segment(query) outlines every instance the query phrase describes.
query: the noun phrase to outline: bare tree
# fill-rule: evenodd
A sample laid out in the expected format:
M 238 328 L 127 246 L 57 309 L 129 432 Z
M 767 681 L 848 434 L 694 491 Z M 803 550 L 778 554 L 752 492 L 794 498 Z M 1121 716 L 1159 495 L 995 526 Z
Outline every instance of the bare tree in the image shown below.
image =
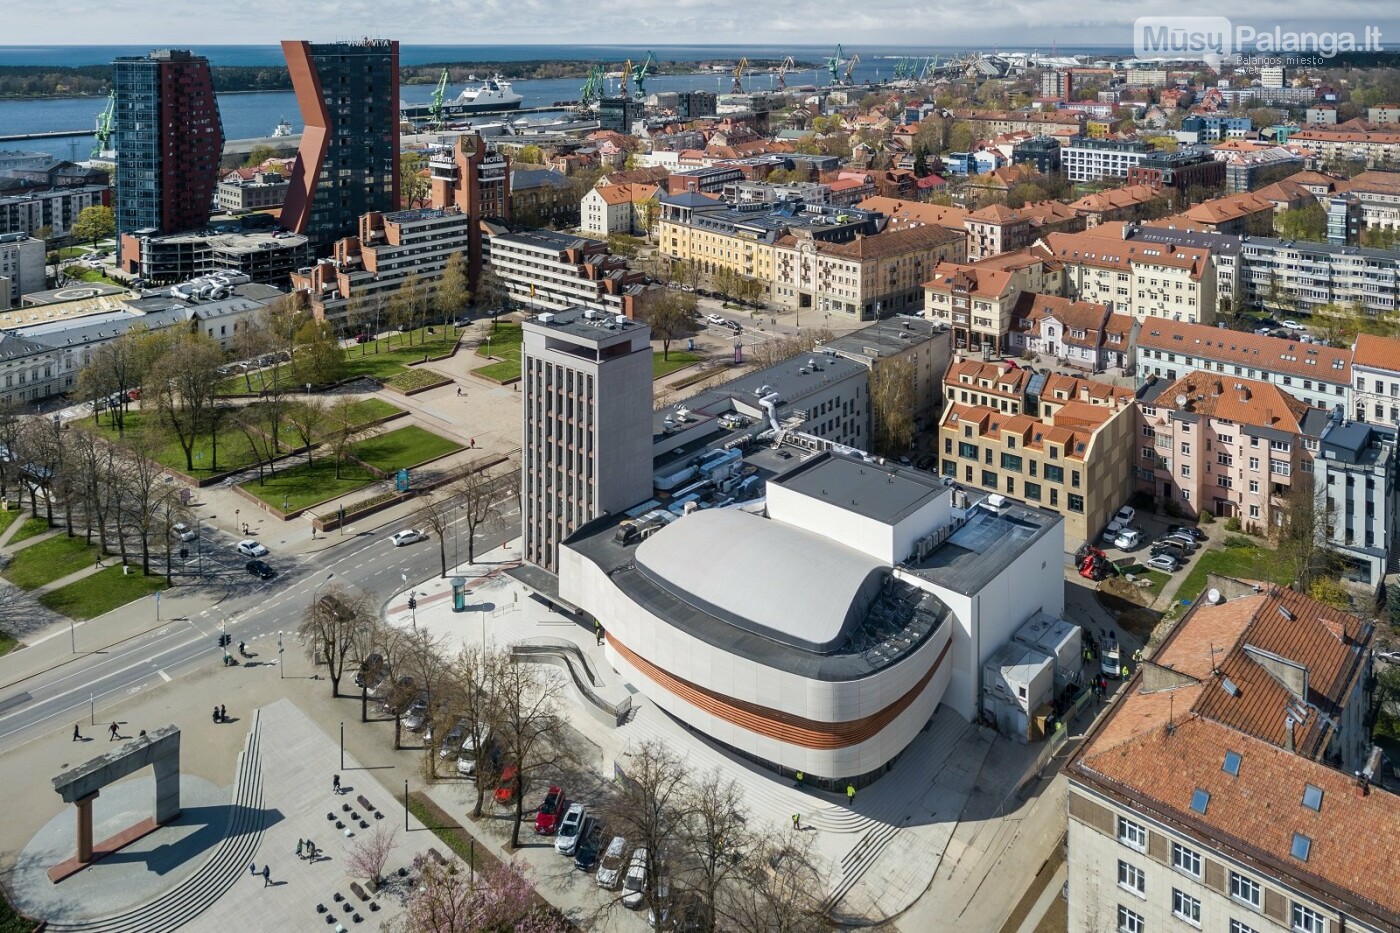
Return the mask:
M 366 626 L 366 619 L 374 617 L 374 609 L 367 594 L 359 590 L 352 591 L 334 584 L 324 588 L 325 592 L 306 609 L 297 631 L 302 636 L 308 652 L 314 661 L 319 658 L 325 661 L 332 687 L 333 698 L 340 696 L 339 686 L 349 658 L 359 658 L 362 637 Z
M 150 547 L 165 469 L 154 459 L 155 449 L 160 442 L 157 425 L 145 424 L 140 430 L 129 433 L 125 441 L 129 455 L 121 461 L 117 477 L 118 505 L 116 512 L 117 534 L 121 558 L 124 564 L 128 561 L 127 541 L 129 532 L 135 535 L 141 548 L 143 573 L 150 574 Z
M 275 472 L 274 462 L 279 452 L 272 434 L 268 429 L 271 408 L 280 406 L 284 403 L 279 399 L 274 401 L 244 406 L 236 410 L 232 415 L 232 424 L 243 436 L 257 468 L 259 484 L 263 484 L 267 476 Z
M 313 464 L 313 450 L 318 442 L 322 427 L 327 421 L 327 407 L 323 399 L 308 396 L 289 405 L 287 420 L 291 425 L 299 442 L 305 449 L 308 468 Z
M 421 698 L 426 704 L 424 730 L 432 714 L 441 704 L 442 699 L 451 693 L 449 678 L 452 664 L 445 654 L 443 637 L 434 635 L 427 630 L 415 627 L 405 632 L 399 646 L 397 669 L 413 678 L 413 696 L 405 698 L 411 701 Z M 396 709 L 396 724 L 395 747 L 400 747 L 403 704 L 397 704 Z
M 481 527 L 499 517 L 499 499 L 508 475 L 494 476 L 484 470 L 473 470 L 469 464 L 461 477 L 451 485 L 453 495 L 460 503 L 461 517 L 467 533 L 468 543 L 468 564 L 474 563 L 476 534 Z
M 388 820 L 378 821 L 373 829 L 360 835 L 347 855 L 347 865 L 352 872 L 377 885 L 382 882 L 384 868 L 397 844 L 397 828 Z
M 50 526 L 54 525 L 54 495 L 50 494 L 56 474 L 62 462 L 62 454 L 59 425 L 47 418 L 33 418 L 25 421 L 17 437 L 17 453 L 22 475 L 29 494 L 31 515 L 38 518 L 38 497 L 40 490 L 44 490 L 45 517 Z
M 335 463 L 335 474 L 337 479 L 341 478 L 341 468 L 352 445 L 376 432 L 377 428 L 364 425 L 360 422 L 355 400 L 350 397 L 341 395 L 336 397 L 325 413 L 325 425 L 324 437 Z
M 643 316 L 649 325 L 654 336 L 662 342 L 663 359 L 668 359 L 671 342 L 678 337 L 693 333 L 697 302 L 693 294 L 671 289 L 662 289 L 655 292 L 646 304 Z
M 415 515 L 415 524 L 430 530 L 437 540 L 440 559 L 441 576 L 445 578 L 449 574 L 446 556 L 446 538 L 450 530 L 454 506 L 452 501 L 435 491 L 427 494 L 423 499 L 423 505 Z
M 802 838 L 760 836 L 743 858 L 741 875 L 725 887 L 720 906 L 720 920 L 723 928 L 741 933 L 816 933 L 833 929 L 833 924 L 824 915 L 821 901 L 826 888 L 824 874 L 816 866 L 811 853 L 811 839 L 804 834 L 791 834 Z
M 111 423 L 120 436 L 125 430 L 125 417 L 131 392 L 141 386 L 145 374 L 144 365 L 146 361 L 140 350 L 140 331 L 133 331 L 101 344 L 93 350 L 87 362 L 78 374 L 74 395 L 93 402 L 93 412 L 95 422 L 104 409 L 108 412 Z M 117 405 L 100 404 L 109 399 L 116 399 Z
M 870 373 L 870 400 L 873 425 L 873 439 L 875 450 L 883 454 L 896 456 L 907 449 L 914 435 L 917 404 L 915 370 L 913 362 L 906 358 L 893 357 L 879 360 Z
M 505 662 L 498 665 L 494 684 L 498 711 L 498 738 L 507 765 L 515 765 L 513 785 L 514 811 L 511 836 L 511 848 L 519 848 L 524 809 L 524 795 L 531 778 L 551 762 L 560 745 L 557 739 L 558 718 L 557 714 L 560 679 L 552 676 L 541 676 L 539 669 L 530 664 Z M 478 773 L 478 783 L 484 777 Z
M 452 690 L 450 702 L 452 709 L 465 721 L 462 750 L 470 756 L 475 776 L 476 800 L 472 812 L 473 818 L 479 818 L 483 811 L 486 792 L 486 775 L 491 767 L 493 734 L 499 730 L 501 715 L 496 689 L 503 667 L 513 664 L 505 653 L 472 646 L 463 649 L 454 661 L 451 674 Z
M 690 788 L 687 801 L 681 808 L 685 814 L 683 829 L 678 840 L 680 847 L 676 869 L 685 876 L 687 887 L 696 892 L 702 908 L 696 917 L 686 918 L 696 925 L 695 929 L 714 930 L 718 907 L 724 887 L 737 877 L 739 862 L 737 855 L 748 848 L 747 811 L 744 805 L 744 792 L 732 778 L 727 778 L 716 768 Z M 673 911 L 684 906 L 673 904 Z
M 660 863 L 662 849 L 680 834 L 682 827 L 691 815 L 691 784 L 685 773 L 686 763 L 674 750 L 656 740 L 647 740 L 626 756 L 621 765 L 620 791 L 609 806 L 610 823 L 634 845 L 645 848 L 648 854 L 647 870 L 643 888 L 644 904 L 657 909 L 659 882 L 669 867 Z
M 219 377 L 216 371 L 222 360 L 222 353 L 212 339 L 200 333 L 182 334 L 153 366 L 148 378 L 144 397 L 153 403 L 163 423 L 171 429 L 185 456 L 186 469 L 192 472 L 194 468 L 193 449 L 198 437 L 207 426 L 210 410 L 215 402 Z
M 0 497 L 8 496 L 10 485 L 22 478 L 18 460 L 15 455 L 20 445 L 19 439 L 25 420 L 19 413 L 18 407 L 13 404 L 2 404 L 0 408 Z
M 87 431 L 74 431 L 71 436 L 74 463 L 79 466 L 81 492 L 85 505 L 87 540 L 91 544 L 93 527 L 95 521 L 99 548 L 103 548 L 108 539 L 108 527 L 117 506 L 118 479 L 120 472 L 120 460 L 116 446 Z

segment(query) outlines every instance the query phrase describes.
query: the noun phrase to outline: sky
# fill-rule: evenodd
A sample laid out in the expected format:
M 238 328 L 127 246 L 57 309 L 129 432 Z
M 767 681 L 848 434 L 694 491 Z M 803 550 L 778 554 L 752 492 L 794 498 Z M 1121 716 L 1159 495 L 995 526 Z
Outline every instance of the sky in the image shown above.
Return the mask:
M 1171 6 L 1138 0 L 1098 0 L 1080 5 L 1059 0 L 948 0 L 935 4 L 922 0 L 786 0 L 762 4 L 749 0 L 594 0 L 590 5 L 568 0 L 173 0 L 63 0 L 61 20 L 47 4 L 5 0 L 3 42 L 8 45 L 148 44 L 200 46 L 273 43 L 286 37 L 325 41 L 373 36 L 396 38 L 407 44 L 478 45 L 507 44 L 624 44 L 741 46 L 746 43 L 809 45 L 839 42 L 891 46 L 972 47 L 1132 46 L 1132 22 L 1140 16 L 1187 13 L 1227 17 L 1260 30 L 1272 27 L 1359 31 L 1366 26 L 1380 27 L 1385 49 L 1400 50 L 1400 4 L 1393 0 L 1329 0 L 1324 4 L 1282 4 L 1275 0 L 1224 0 Z

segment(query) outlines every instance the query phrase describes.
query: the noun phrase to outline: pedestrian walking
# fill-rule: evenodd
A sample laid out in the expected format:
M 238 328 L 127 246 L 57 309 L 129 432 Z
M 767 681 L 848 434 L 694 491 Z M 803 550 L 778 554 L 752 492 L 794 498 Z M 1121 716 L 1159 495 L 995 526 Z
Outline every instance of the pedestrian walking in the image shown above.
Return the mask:
M 800 831 L 800 813 L 793 813 L 792 818 L 793 829 Z
M 78 724 L 75 723 L 73 728 L 72 741 L 81 741 L 81 736 Z
M 856 792 L 853 784 L 848 784 L 846 791 L 848 799 L 848 804 L 853 804 Z
M 296 850 L 296 855 L 299 859 L 303 858 L 304 846 L 304 840 L 298 839 Z
M 213 722 L 218 723 L 219 721 L 219 708 L 220 707 L 216 706 L 213 708 L 212 719 Z M 227 654 L 225 657 L 227 658 Z
M 1141 648 L 1139 648 L 1133 653 L 1132 658 L 1134 663 L 1140 664 L 1143 658 L 1143 652 Z
M 333 793 L 337 795 L 341 794 L 341 781 L 339 775 L 335 774 L 333 777 Z
M 263 878 L 265 887 L 270 885 L 270 868 L 266 863 L 261 873 Z
M 804 784 L 805 776 L 804 771 L 798 770 L 795 775 L 796 780 L 794 786 L 801 788 Z
M 109 741 L 118 739 L 119 734 L 119 728 L 117 723 L 113 722 L 109 727 Z
M 255 863 L 250 863 L 250 875 L 257 876 L 257 871 Z
M 227 722 L 226 706 L 221 704 L 219 708 L 219 717 L 221 722 Z
M 458 397 L 462 396 L 462 390 L 460 386 L 459 385 L 456 389 L 456 394 Z

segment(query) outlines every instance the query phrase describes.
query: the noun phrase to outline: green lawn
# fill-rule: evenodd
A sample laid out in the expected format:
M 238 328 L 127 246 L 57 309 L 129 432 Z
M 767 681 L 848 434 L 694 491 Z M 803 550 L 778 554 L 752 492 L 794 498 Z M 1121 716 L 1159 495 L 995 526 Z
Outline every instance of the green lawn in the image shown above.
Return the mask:
M 1202 551 L 1192 558 L 1189 572 L 1174 597 L 1178 601 L 1183 600 L 1194 601 L 1206 586 L 1207 574 L 1211 573 L 1243 579 L 1261 579 L 1283 584 L 1291 582 L 1292 575 L 1274 550 L 1259 546 L 1240 546 Z
M 352 404 L 351 408 L 354 425 L 365 425 L 401 412 L 403 409 L 377 398 L 366 398 Z
M 195 440 L 192 452 L 194 458 L 192 475 L 197 476 L 240 469 L 255 464 L 255 459 L 242 432 L 232 427 L 226 417 L 217 435 L 217 464 L 214 459 L 215 445 L 208 434 L 203 434 Z M 184 450 L 170 431 L 153 452 L 154 459 L 163 466 L 183 472 L 188 472 Z M 117 440 L 117 432 L 108 422 L 104 414 L 101 423 L 95 425 L 90 418 L 77 419 L 74 423 L 88 430 L 94 430 L 111 440 Z M 143 411 L 128 411 L 123 420 L 128 434 L 138 430 L 149 415 Z M 290 430 L 284 435 L 289 442 L 295 441 Z
M 4 577 L 23 589 L 31 590 L 94 564 L 97 554 L 96 546 L 87 544 L 83 538 L 61 535 L 35 544 L 16 553 L 4 573 Z
M 94 574 L 42 595 L 39 600 L 45 607 L 76 620 L 84 620 L 94 618 L 125 604 L 166 588 L 165 578 L 158 574 L 143 576 L 138 569 L 129 574 L 123 574 L 123 568 L 118 565 L 106 568 Z
M 12 545 L 48 532 L 50 528 L 46 518 L 26 518 L 22 525 L 15 532 L 10 541 Z M 16 509 L 12 514 L 17 517 L 21 513 Z M 10 524 L 15 520 L 11 517 Z
M 351 451 L 357 458 L 377 468 L 391 473 L 400 468 L 414 466 L 436 457 L 462 449 L 463 445 L 414 425 L 409 425 L 362 441 L 352 446 Z
M 518 364 L 521 354 L 521 344 L 523 340 L 523 325 L 515 322 L 501 322 L 493 329 L 487 327 L 476 352 L 478 356 L 501 360 L 515 360 Z
M 663 354 L 659 352 L 653 354 L 653 379 L 660 378 L 685 367 L 701 361 L 704 357 L 700 354 L 688 351 L 674 350 L 669 355 L 669 359 L 663 359 Z
M 0 657 L 15 649 L 19 645 L 18 641 L 11 636 L 0 630 Z M 3 930 L 3 926 L 0 926 L 0 930 Z
M 404 336 L 387 337 L 354 346 L 346 351 L 347 376 L 368 376 L 385 379 L 406 371 L 410 362 L 421 362 L 425 355 L 432 357 L 440 356 L 450 351 L 458 339 L 452 327 L 435 327 L 436 334 L 427 334 L 422 328 L 412 334 L 412 343 Z
M 98 270 L 87 268 L 71 266 L 63 270 L 66 276 L 88 282 L 106 284 L 123 288 L 127 287 L 122 283 L 110 278 Z
M 335 478 L 335 464 L 331 457 L 316 458 L 309 467 L 304 460 L 293 466 L 281 469 L 261 483 L 255 479 L 243 484 L 241 488 L 278 509 L 299 509 L 352 492 L 376 481 L 370 473 L 357 465 L 349 463 L 342 464 L 340 479 Z
M 474 368 L 473 372 L 498 383 L 503 384 L 519 379 L 521 375 L 521 363 L 518 358 L 513 360 L 505 360 Z

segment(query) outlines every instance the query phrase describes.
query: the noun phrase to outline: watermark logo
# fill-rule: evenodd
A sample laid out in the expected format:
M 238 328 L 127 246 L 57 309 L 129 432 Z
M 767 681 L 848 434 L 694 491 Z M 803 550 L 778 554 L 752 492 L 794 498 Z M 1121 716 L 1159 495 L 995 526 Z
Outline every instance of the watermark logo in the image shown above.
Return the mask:
M 1318 64 L 1343 52 L 1384 52 L 1380 28 L 1367 26 L 1360 32 L 1287 30 L 1280 27 L 1261 29 L 1218 16 L 1139 17 L 1134 24 L 1134 54 L 1140 58 L 1169 58 L 1201 60 L 1213 66 L 1273 55 L 1293 59 L 1303 55 L 1315 60 L 1300 62 Z

